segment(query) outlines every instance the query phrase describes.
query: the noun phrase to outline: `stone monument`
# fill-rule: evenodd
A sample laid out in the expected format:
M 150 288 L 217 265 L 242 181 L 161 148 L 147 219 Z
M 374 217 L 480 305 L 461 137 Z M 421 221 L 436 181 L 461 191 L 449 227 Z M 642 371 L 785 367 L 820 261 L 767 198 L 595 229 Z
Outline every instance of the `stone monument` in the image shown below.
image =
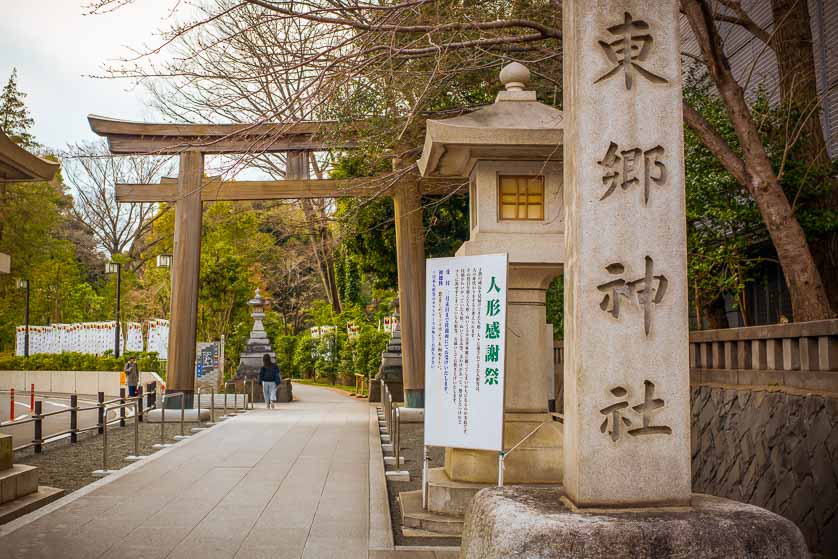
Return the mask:
M 262 321 L 265 317 L 265 302 L 257 287 L 254 297 L 247 302 L 251 309 L 251 315 L 254 320 L 254 324 L 251 331 L 244 350 L 241 354 L 236 376 L 236 380 L 255 380 L 258 384 L 260 369 L 263 363 L 263 356 L 268 353 L 275 362 L 276 356 L 272 349 L 271 344 L 263 325 Z M 284 378 L 281 384 L 277 389 L 277 402 L 287 402 L 292 400 L 290 379 Z M 254 402 L 264 402 L 261 385 L 258 390 L 254 390 Z
M 62 497 L 65 490 L 44 486 L 38 486 L 39 472 L 37 467 L 13 463 L 13 436 L 0 433 L 0 524 L 8 522 Z
M 545 558 L 643 557 L 796 558 L 808 556 L 803 536 L 789 520 L 755 507 L 691 492 L 686 249 L 679 3 L 675 0 L 564 0 L 563 24 L 565 137 L 565 247 L 564 487 L 483 490 L 474 500 L 466 520 L 461 557 L 500 558 L 534 556 Z

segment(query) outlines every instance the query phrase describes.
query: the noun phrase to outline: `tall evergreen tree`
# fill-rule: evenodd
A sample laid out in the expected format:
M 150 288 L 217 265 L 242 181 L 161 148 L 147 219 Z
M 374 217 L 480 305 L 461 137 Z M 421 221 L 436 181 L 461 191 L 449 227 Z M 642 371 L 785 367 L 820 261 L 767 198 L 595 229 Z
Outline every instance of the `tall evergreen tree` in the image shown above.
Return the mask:
M 0 127 L 11 140 L 25 148 L 30 149 L 38 146 L 30 132 L 34 122 L 24 102 L 26 94 L 18 89 L 17 80 L 17 71 L 15 67 L 12 72 L 0 95 Z

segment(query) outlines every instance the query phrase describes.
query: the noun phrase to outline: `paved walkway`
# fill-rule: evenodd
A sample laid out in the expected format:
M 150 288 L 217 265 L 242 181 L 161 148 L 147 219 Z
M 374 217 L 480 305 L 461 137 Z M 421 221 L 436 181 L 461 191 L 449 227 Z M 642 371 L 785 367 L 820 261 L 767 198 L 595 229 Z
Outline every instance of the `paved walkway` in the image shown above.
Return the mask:
M 257 409 L 227 421 L 160 454 L 103 485 L 95 486 L 85 495 L 68 503 L 66 499 L 44 509 L 49 512 L 9 533 L 14 524 L 0 528 L 0 558 L 21 559 L 27 558 L 200 559 L 308 559 L 388 557 L 390 553 L 368 552 L 370 528 L 370 441 L 372 423 L 369 405 L 331 390 L 295 384 L 294 392 L 299 401 L 280 405 L 278 410 Z M 434 557 L 434 553 L 416 552 L 405 556 Z

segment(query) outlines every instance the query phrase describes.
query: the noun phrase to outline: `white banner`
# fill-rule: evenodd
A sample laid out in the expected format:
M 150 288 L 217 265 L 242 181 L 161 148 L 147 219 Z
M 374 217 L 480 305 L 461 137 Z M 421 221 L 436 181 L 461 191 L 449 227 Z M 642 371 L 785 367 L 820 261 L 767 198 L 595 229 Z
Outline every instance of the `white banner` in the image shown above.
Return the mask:
M 507 254 L 427 259 L 426 268 L 425 398 L 425 445 L 500 451 L 503 447 L 503 410 L 504 406 L 507 275 Z

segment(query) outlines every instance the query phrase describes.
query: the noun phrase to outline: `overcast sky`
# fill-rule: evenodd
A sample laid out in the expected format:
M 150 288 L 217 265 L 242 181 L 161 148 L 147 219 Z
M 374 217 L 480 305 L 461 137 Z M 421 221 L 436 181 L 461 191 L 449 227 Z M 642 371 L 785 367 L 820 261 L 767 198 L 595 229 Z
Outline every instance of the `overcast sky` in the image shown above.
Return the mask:
M 155 42 L 154 32 L 162 25 L 174 0 L 142 0 L 109 14 L 88 16 L 82 6 L 89 0 L 0 0 L 0 83 L 5 84 L 13 68 L 17 67 L 19 88 L 27 94 L 26 103 L 35 122 L 34 133 L 40 143 L 53 148 L 64 148 L 68 143 L 98 138 L 89 129 L 85 116 L 92 113 L 119 118 L 141 120 L 152 117 L 153 113 L 146 107 L 143 88 L 133 88 L 127 81 L 91 78 L 86 75 L 102 74 L 103 64 L 131 54 L 130 48 Z

